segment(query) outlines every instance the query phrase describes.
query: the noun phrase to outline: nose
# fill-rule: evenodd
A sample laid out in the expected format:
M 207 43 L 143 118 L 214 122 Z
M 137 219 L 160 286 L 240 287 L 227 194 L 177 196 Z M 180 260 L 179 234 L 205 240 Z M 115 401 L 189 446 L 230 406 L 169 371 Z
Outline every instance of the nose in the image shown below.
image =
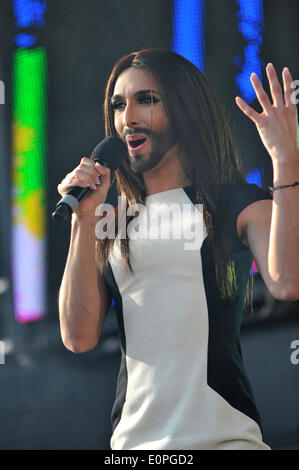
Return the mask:
M 127 103 L 126 107 L 123 114 L 123 123 L 124 127 L 133 127 L 137 125 L 139 121 L 138 112 L 137 107 L 133 104 L 135 103 Z

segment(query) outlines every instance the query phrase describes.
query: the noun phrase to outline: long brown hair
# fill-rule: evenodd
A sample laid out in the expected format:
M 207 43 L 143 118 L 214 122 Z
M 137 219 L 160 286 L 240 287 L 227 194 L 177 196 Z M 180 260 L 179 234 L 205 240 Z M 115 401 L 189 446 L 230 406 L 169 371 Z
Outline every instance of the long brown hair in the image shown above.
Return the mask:
M 182 167 L 185 174 L 195 187 L 196 203 L 203 203 L 203 215 L 215 263 L 218 288 L 222 298 L 233 299 L 237 292 L 237 285 L 231 246 L 226 224 L 226 208 L 221 193 L 221 184 L 246 183 L 245 174 L 241 167 L 239 153 L 232 134 L 227 114 L 201 71 L 185 58 L 171 51 L 162 49 L 145 49 L 125 56 L 116 63 L 107 82 L 104 105 L 104 115 L 106 136 L 117 135 L 114 123 L 114 116 L 110 101 L 116 81 L 122 72 L 130 67 L 142 68 L 151 73 L 158 85 L 170 125 L 177 137 L 183 153 L 187 157 L 182 160 Z M 128 204 L 139 203 L 144 204 L 146 192 L 142 175 L 133 173 L 126 158 L 115 174 L 118 190 L 126 199 Z M 98 259 L 101 267 L 107 263 L 109 251 L 115 240 L 105 238 L 98 241 Z M 129 256 L 129 241 L 127 237 L 121 240 L 121 249 L 123 265 L 132 271 Z M 117 234 L 117 208 L 115 208 L 115 225 Z M 127 223 L 133 218 L 127 217 Z

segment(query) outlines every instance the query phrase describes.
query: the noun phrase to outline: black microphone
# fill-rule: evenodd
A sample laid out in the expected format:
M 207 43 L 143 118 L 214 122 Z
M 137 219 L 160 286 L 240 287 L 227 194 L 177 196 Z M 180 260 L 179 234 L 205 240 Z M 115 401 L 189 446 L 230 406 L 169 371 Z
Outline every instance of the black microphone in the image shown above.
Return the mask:
M 90 158 L 96 162 L 100 163 L 103 166 L 108 167 L 111 171 L 111 175 L 115 170 L 119 168 L 123 160 L 127 153 L 127 147 L 123 141 L 119 138 L 114 136 L 110 136 L 101 141 L 94 149 L 91 154 Z M 68 192 L 57 204 L 55 210 L 52 215 L 53 219 L 58 222 L 66 221 L 71 215 L 78 208 L 80 203 L 92 190 L 90 187 L 83 188 L 81 187 L 73 187 Z

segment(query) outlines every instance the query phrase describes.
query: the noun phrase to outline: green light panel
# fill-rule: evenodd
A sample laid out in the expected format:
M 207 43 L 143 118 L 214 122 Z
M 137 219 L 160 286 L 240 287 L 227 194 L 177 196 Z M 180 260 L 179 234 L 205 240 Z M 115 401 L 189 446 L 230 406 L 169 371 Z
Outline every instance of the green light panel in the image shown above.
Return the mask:
M 12 136 L 13 152 L 12 185 L 13 190 L 12 199 L 12 274 L 15 315 L 16 319 L 22 323 L 43 318 L 46 312 L 46 168 L 47 132 L 47 67 L 46 52 L 43 47 L 32 49 L 21 48 L 16 50 L 13 57 L 13 125 Z

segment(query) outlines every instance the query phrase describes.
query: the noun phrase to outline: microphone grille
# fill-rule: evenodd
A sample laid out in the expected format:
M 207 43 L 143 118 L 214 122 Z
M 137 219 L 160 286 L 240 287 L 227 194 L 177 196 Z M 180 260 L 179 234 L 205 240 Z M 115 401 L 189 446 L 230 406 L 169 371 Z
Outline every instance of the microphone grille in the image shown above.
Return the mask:
M 93 150 L 91 154 L 90 158 L 103 164 L 100 160 L 104 160 L 107 164 L 103 166 L 108 166 L 113 173 L 117 168 L 119 168 L 124 158 L 127 154 L 128 150 L 126 144 L 119 138 L 115 136 L 110 136 L 101 141 Z

